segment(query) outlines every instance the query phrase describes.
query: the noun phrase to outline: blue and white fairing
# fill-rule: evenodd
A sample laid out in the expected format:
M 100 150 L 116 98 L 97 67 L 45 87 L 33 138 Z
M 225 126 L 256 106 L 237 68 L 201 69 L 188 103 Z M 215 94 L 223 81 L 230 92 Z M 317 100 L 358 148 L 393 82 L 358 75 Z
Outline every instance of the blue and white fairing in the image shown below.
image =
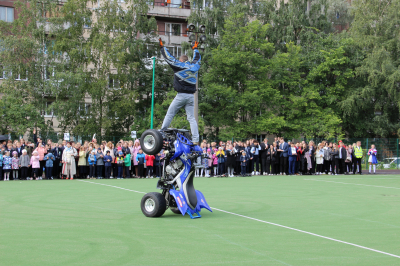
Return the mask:
M 192 163 L 188 156 L 193 152 L 197 152 L 202 153 L 202 149 L 198 146 L 193 146 L 191 142 L 187 138 L 182 135 L 178 133 L 177 135 L 178 137 L 174 144 L 175 150 L 174 156 L 171 159 L 171 161 L 179 158 L 184 166 L 183 170 L 179 173 L 177 177 L 176 183 L 180 190 L 170 189 L 169 193 L 173 196 L 180 211 L 183 215 L 188 214 L 192 219 L 201 217 L 199 213 L 203 207 L 212 212 L 211 208 L 206 201 L 203 194 L 199 191 L 195 189 L 195 193 L 197 198 L 197 202 L 196 206 L 191 206 L 187 199 L 188 195 L 187 196 L 188 190 L 183 188 L 186 184 L 186 179 L 193 178 L 194 173 L 194 169 L 192 169 Z M 192 215 L 197 214 L 197 217 Z

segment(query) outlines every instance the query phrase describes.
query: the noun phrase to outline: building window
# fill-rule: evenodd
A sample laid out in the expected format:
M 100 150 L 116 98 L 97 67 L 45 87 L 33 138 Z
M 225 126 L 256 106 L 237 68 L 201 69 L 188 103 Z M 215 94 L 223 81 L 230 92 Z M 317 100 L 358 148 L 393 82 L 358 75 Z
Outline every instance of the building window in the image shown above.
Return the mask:
M 174 46 L 170 46 L 172 47 L 167 47 L 167 48 L 172 55 L 176 58 L 178 58 L 183 54 L 185 54 L 182 51 L 182 47 Z
M 51 106 L 53 102 L 49 101 L 45 102 L 43 111 L 40 113 L 45 117 L 51 117 L 55 116 L 55 113 L 52 107 Z
M 14 8 L 10 7 L 6 7 L 0 6 L 0 20 L 7 22 L 13 22 L 14 20 Z
M 182 31 L 181 32 L 182 24 L 170 23 L 166 23 L 166 31 L 165 29 L 166 34 L 164 35 L 175 36 L 180 36 Z
M 4 66 L 0 65 L 0 79 L 3 79 L 4 77 L 3 67 Z
M 109 88 L 113 89 L 122 88 L 122 85 L 117 77 L 117 75 L 115 74 L 110 74 L 109 77 Z
M 15 77 L 15 80 L 25 80 L 26 82 L 27 78 L 27 73 L 26 69 L 22 68 L 19 68 L 21 69 L 17 72 L 19 73 L 16 73 L 14 77 Z

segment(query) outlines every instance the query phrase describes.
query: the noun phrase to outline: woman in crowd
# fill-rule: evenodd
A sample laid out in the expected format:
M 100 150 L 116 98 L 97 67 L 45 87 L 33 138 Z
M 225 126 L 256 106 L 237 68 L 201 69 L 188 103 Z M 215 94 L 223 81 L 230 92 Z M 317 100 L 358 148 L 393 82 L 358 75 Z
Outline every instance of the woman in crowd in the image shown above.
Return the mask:
M 77 157 L 77 152 L 75 148 L 72 147 L 72 143 L 70 142 L 68 142 L 66 147 L 63 152 L 62 159 L 63 166 L 62 170 L 62 174 L 66 176 L 66 179 L 69 179 L 70 177 L 71 181 L 76 173 L 75 161 L 74 159 L 76 155 Z
M 138 160 L 137 162 L 136 157 L 139 152 L 139 151 L 141 148 L 139 139 L 136 139 L 134 143 L 132 154 L 132 158 L 134 170 L 134 177 L 139 177 L 138 172 Z
M 347 170 L 348 173 L 351 173 L 352 171 L 352 166 L 353 164 L 352 159 L 353 149 L 352 145 L 348 145 L 346 148 L 346 153 L 345 166 Z
M 375 173 L 376 175 L 376 165 L 378 162 L 376 157 L 377 153 L 377 151 L 375 147 L 375 145 L 371 145 L 371 149 L 368 151 L 369 159 L 368 158 L 369 166 L 369 174 L 371 174 L 371 166 L 373 166 L 374 175 Z

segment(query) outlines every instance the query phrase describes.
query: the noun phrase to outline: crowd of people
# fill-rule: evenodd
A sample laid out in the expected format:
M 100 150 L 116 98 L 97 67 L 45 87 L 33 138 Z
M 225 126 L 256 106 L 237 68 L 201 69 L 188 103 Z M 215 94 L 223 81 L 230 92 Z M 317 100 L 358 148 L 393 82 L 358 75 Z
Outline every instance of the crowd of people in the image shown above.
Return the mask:
M 244 142 L 234 142 L 230 141 L 224 142 L 220 142 L 218 146 L 216 142 L 209 143 L 205 140 L 201 143 L 201 147 L 206 154 L 203 158 L 201 162 L 196 161 L 196 176 L 204 176 L 209 177 L 212 175 L 216 176 L 229 177 L 236 175 L 299 175 L 342 174 L 357 173 L 362 174 L 361 161 L 363 157 L 363 151 L 361 147 L 361 141 L 347 146 L 341 141 L 335 143 L 323 141 L 317 145 L 311 140 L 308 144 L 304 141 L 295 143 L 285 141 L 284 138 L 278 137 L 270 145 L 267 138 L 261 143 L 254 139 L 251 139 Z M 371 145 L 371 149 L 368 151 L 369 173 L 376 173 L 377 157 L 376 159 L 377 151 L 375 145 Z
M 23 140 L 5 141 L 0 145 L 0 175 L 5 181 L 12 180 L 38 180 L 45 179 L 104 178 L 152 178 L 161 176 L 164 155 L 163 151 L 156 155 L 146 155 L 141 148 L 139 140 L 120 140 L 116 143 L 104 141 L 100 143 L 95 139 L 81 143 L 64 141 L 56 143 L 49 139 L 45 142 L 34 133 L 34 142 Z M 276 138 L 270 145 L 266 139 L 261 143 L 254 139 L 243 142 L 208 142 L 204 140 L 200 145 L 204 154 L 194 162 L 196 177 L 231 177 L 237 175 L 293 175 L 316 174 L 335 174 L 362 173 L 361 164 L 363 153 L 360 142 L 345 146 L 343 142 L 333 143 L 324 141 L 315 146 L 314 141 L 298 143 L 287 142 L 282 138 Z M 375 172 L 377 163 L 375 146 L 373 144 L 367 154 L 369 158 L 369 172 Z

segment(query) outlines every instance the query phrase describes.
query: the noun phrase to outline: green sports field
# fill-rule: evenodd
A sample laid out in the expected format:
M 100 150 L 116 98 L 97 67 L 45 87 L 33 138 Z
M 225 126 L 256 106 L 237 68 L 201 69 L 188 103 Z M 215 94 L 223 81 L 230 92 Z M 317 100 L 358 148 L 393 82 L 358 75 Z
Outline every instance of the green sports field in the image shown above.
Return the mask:
M 202 211 L 202 218 L 194 220 L 174 214 L 169 210 L 160 218 L 145 218 L 140 209 L 141 192 L 156 191 L 156 179 L 136 180 L 90 180 L 18 181 L 0 182 L 0 265 L 207 265 L 400 265 L 400 176 L 395 175 L 350 176 L 264 176 L 225 178 L 197 178 L 194 186 L 203 193 L 214 212 Z

